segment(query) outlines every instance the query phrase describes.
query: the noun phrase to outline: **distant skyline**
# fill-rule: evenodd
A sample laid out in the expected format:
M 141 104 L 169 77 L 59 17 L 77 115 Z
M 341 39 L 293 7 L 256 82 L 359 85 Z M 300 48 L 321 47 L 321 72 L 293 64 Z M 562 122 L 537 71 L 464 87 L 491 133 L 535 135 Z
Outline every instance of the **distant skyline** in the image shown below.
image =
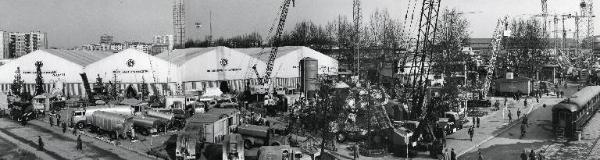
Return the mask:
M 101 35 L 106 34 L 113 35 L 116 41 L 134 41 L 151 42 L 154 35 L 173 34 L 172 19 L 173 0 L 21 0 L 0 0 L 0 30 L 16 32 L 42 31 L 48 34 L 49 47 L 70 48 L 92 43 L 98 43 Z M 186 0 L 186 30 L 188 39 L 202 39 L 209 34 L 209 12 L 212 11 L 213 37 L 218 38 L 244 34 L 256 31 L 264 36 L 276 19 L 281 0 L 262 0 L 258 1 L 240 0 Z M 470 21 L 471 38 L 490 37 L 499 17 L 506 15 L 537 14 L 541 12 L 540 0 L 442 0 L 442 8 L 456 8 L 465 12 L 476 11 L 481 13 L 464 15 Z M 352 14 L 352 0 L 296 0 L 296 6 L 290 9 L 286 26 L 287 31 L 296 23 L 305 20 L 309 20 L 321 25 L 333 20 L 339 15 L 346 16 L 351 20 Z M 367 24 L 370 14 L 376 9 L 387 9 L 392 18 L 403 20 L 407 7 L 407 3 L 416 0 L 362 0 L 363 16 L 363 24 Z M 572 13 L 579 12 L 579 1 L 571 0 L 548 0 L 548 8 L 550 13 Z M 197 22 L 202 23 L 203 27 L 198 29 L 193 25 Z M 599 28 L 600 21 L 596 19 L 595 28 Z M 600 15 L 598 6 L 595 10 L 595 15 Z M 566 24 L 574 24 L 571 19 Z M 596 34 L 600 33 L 597 29 Z

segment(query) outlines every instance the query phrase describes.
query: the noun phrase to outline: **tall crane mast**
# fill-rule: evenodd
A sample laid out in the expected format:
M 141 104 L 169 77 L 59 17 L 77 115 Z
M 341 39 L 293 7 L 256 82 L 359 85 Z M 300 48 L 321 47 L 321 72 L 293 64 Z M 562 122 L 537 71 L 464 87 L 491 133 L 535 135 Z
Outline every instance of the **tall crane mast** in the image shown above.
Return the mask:
M 547 9 L 547 0 L 541 0 L 542 12 L 542 16 L 544 21 L 543 26 L 543 33 L 545 38 L 549 37 L 549 35 L 547 31 L 548 26 L 547 25 L 548 10 Z
M 425 67 L 425 63 L 428 56 L 431 60 L 434 51 L 433 46 L 435 42 L 437 27 L 439 8 L 442 0 L 423 0 L 421 10 L 421 14 L 419 22 L 417 38 L 417 42 L 415 51 L 413 55 L 413 64 L 418 64 L 418 70 L 421 71 L 417 74 L 414 74 L 412 86 L 413 106 L 415 112 L 413 112 L 413 117 L 419 120 L 425 120 L 427 115 L 428 110 L 427 108 L 426 101 L 428 94 L 426 94 L 426 88 L 428 87 L 429 79 L 428 75 L 426 75 L 426 69 L 430 69 L 430 67 Z M 417 83 L 416 79 L 419 79 L 418 85 Z M 421 107 L 419 109 L 415 107 Z
M 362 17 L 361 13 L 360 0 L 353 0 L 353 14 L 354 32 L 353 36 L 354 43 L 354 47 L 356 59 L 357 66 L 355 71 L 357 75 L 360 73 L 360 49 L 359 51 L 360 45 L 360 26 Z
M 281 11 L 280 16 L 275 33 L 271 40 L 272 40 L 272 45 L 271 49 L 267 63 L 266 70 L 264 77 L 260 82 L 261 85 L 268 85 L 269 89 L 272 88 L 271 85 L 271 75 L 273 70 L 274 62 L 276 58 L 280 41 L 281 36 L 284 28 L 290 4 L 291 2 L 294 6 L 295 4 L 295 0 L 284 0 L 284 1 L 281 7 L 280 6 Z M 270 89 L 268 93 L 271 93 Z

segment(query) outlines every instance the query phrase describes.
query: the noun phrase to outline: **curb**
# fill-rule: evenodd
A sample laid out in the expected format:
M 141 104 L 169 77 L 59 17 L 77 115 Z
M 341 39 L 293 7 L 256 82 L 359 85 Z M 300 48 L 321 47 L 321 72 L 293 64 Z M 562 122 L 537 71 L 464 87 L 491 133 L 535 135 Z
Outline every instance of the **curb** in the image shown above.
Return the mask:
M 115 145 L 114 143 L 102 139 L 97 136 L 91 134 L 80 130 L 76 132 L 80 135 L 83 135 L 92 139 L 95 139 L 112 145 L 138 154 L 148 157 L 149 158 L 160 159 L 162 158 L 156 157 L 157 156 L 147 154 L 141 151 L 136 150 L 125 147 L 121 145 Z M 39 127 L 44 127 L 37 124 L 29 123 L 29 124 L 38 126 Z M 35 120 L 42 123 L 44 123 L 46 122 L 38 119 Z M 70 128 L 73 129 L 75 128 Z M 70 130 L 69 128 L 68 130 Z
M 464 151 L 461 152 L 457 154 L 457 157 L 459 157 L 476 148 L 477 148 L 488 141 L 492 139 L 505 132 L 514 126 L 518 124 L 522 121 L 523 117 L 520 117 L 508 125 L 506 127 L 495 134 L 489 136 L 482 141 Z M 534 106 L 536 107 L 531 107 L 529 112 L 526 114 L 524 115 L 528 115 L 532 113 L 530 112 L 533 111 L 533 108 L 539 108 L 539 106 Z

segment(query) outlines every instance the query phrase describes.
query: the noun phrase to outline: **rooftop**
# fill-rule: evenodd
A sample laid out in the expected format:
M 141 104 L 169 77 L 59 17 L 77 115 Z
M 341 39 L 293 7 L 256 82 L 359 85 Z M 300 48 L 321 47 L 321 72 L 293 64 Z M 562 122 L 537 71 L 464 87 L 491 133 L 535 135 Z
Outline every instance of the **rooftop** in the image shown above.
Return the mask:
M 78 64 L 82 66 L 86 66 L 90 64 L 100 60 L 113 54 L 112 52 L 92 51 L 74 50 L 70 50 L 48 49 L 44 49 L 41 51 L 43 51 L 70 61 L 74 63 Z

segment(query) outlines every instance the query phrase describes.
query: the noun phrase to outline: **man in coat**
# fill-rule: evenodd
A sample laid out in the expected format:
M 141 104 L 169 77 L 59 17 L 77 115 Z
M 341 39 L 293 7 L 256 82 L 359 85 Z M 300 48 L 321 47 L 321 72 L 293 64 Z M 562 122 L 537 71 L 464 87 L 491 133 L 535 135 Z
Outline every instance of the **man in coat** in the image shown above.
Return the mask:
M 82 150 L 82 144 L 81 135 L 79 135 L 77 139 L 77 144 L 76 149 L 78 150 Z
M 38 136 L 38 150 L 40 151 L 44 151 L 44 144 L 41 137 L 42 136 Z

